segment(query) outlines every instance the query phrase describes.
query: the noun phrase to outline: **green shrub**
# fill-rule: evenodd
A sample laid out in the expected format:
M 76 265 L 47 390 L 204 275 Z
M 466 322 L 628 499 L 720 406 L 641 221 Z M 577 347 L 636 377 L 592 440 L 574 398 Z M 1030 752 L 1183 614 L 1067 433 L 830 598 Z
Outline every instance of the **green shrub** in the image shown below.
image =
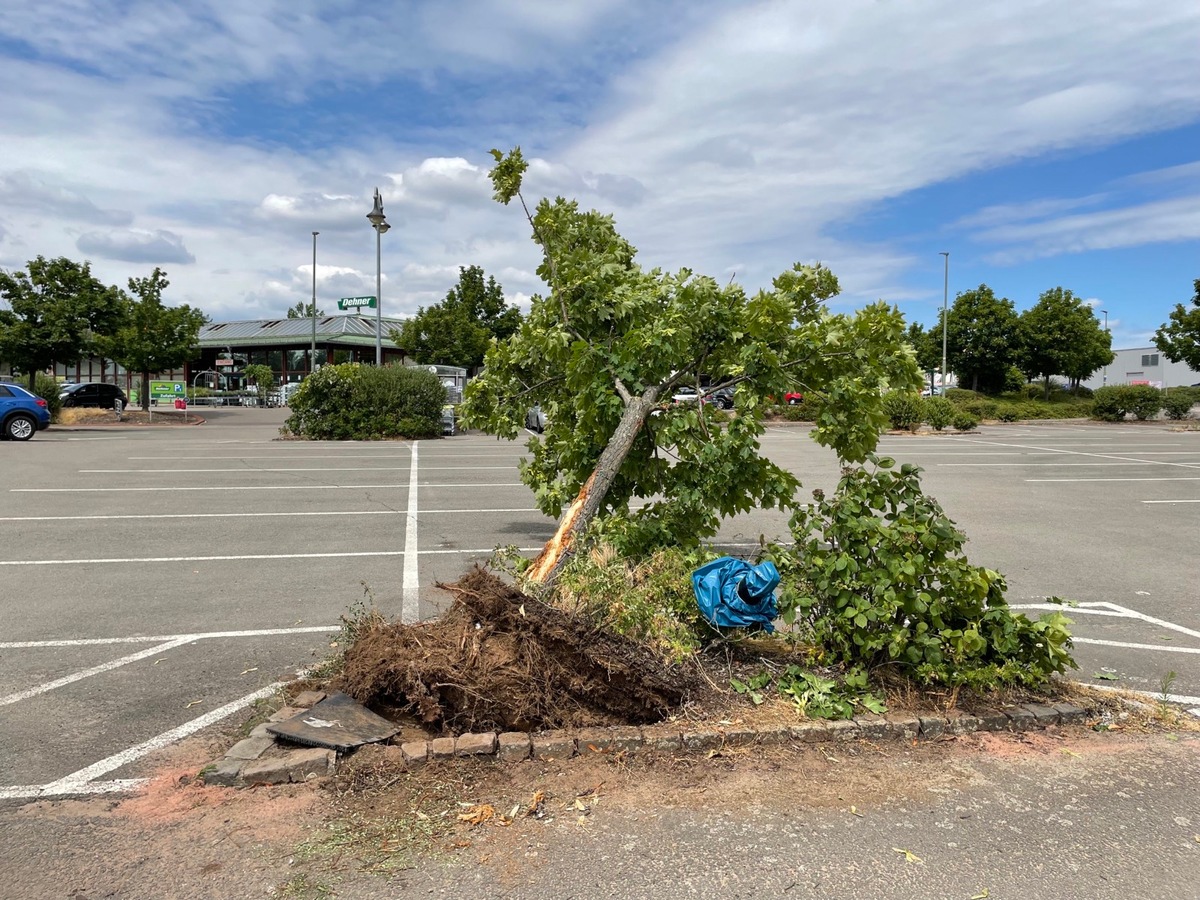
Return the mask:
M 1019 407 L 1015 404 L 1011 403 L 1005 403 L 998 409 L 997 417 L 1000 421 L 1008 423 L 1015 422 L 1022 418 Z
M 795 512 L 791 522 L 794 547 L 773 549 L 783 579 L 779 601 L 782 619 L 795 627 L 799 638 L 817 649 L 822 662 L 867 670 L 884 665 L 894 666 L 919 683 L 988 688 L 1011 684 L 1035 686 L 1075 665 L 1070 655 L 1069 621 L 1061 612 L 1045 615 L 1035 622 L 1009 609 L 1003 595 L 1007 586 L 1000 573 L 970 564 L 963 551 L 966 539 L 934 499 L 921 491 L 918 467 L 906 464 L 893 472 L 893 460 L 872 458 L 878 469 L 849 468 L 831 499 L 818 492 L 814 503 Z
M 1168 418 L 1174 420 L 1182 420 L 1188 418 L 1194 402 L 1193 397 L 1188 393 L 1169 389 L 1163 399 L 1163 408 Z
M 807 422 L 815 422 L 820 409 L 819 403 L 816 397 L 810 394 L 804 397 L 799 403 L 782 406 L 782 416 L 786 421 Z
M 915 430 L 924 419 L 923 399 L 918 395 L 897 391 L 893 391 L 884 398 L 884 412 L 888 417 L 893 429 Z
M 960 411 L 953 419 L 953 426 L 956 430 L 964 432 L 975 430 L 979 424 L 979 420 L 968 412 Z
M 646 644 L 665 657 L 676 660 L 685 658 L 700 648 L 703 639 L 717 634 L 700 613 L 692 588 L 691 573 L 711 559 L 712 554 L 671 548 L 658 551 L 646 559 L 634 560 L 620 556 L 612 547 L 602 544 L 572 557 L 556 579 L 549 601 L 561 609 L 588 619 Z
M 942 431 L 947 425 L 951 424 L 958 411 L 951 401 L 943 397 L 934 396 L 926 399 L 924 403 L 925 421 L 936 431 Z
M 447 392 L 436 376 L 422 368 L 398 366 L 375 367 L 354 363 L 323 366 L 305 380 L 289 401 L 291 413 L 284 426 L 285 432 L 315 440 L 366 440 L 401 437 L 419 438 L 441 434 L 440 418 Z
M 944 396 L 948 399 L 957 404 L 978 398 L 980 395 L 973 390 L 955 387 L 947 388 L 944 392 Z
M 59 422 L 62 405 L 60 394 L 62 385 L 52 376 L 40 372 L 35 374 L 33 393 L 45 400 L 52 422 Z M 29 386 L 27 381 L 23 386 Z
M 1112 422 L 1124 420 L 1128 411 L 1125 405 L 1125 396 L 1122 390 L 1123 386 L 1103 386 L 1094 392 L 1093 399 L 1092 416 L 1099 420 Z
M 1015 366 L 1011 366 L 1006 370 L 1002 392 L 1018 392 L 1024 390 L 1027 385 L 1027 379 L 1023 372 Z
M 1138 420 L 1143 421 L 1156 417 L 1163 407 L 1164 396 L 1160 389 L 1147 385 L 1129 385 L 1128 389 L 1130 398 L 1129 405 L 1130 410 Z

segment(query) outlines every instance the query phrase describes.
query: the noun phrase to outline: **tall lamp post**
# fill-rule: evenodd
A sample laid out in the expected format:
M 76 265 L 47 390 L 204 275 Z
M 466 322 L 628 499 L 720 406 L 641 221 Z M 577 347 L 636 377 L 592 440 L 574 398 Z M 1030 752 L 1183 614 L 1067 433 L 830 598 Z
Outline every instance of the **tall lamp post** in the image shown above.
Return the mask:
M 947 387 L 947 330 L 948 308 L 948 269 L 949 251 L 944 251 L 939 253 L 944 257 L 945 262 L 944 269 L 944 297 L 942 322 L 943 326 L 942 357 L 942 393 L 944 397 Z
M 1101 310 L 1104 316 L 1104 329 L 1106 333 L 1110 335 L 1108 327 L 1108 310 Z M 1103 376 L 1102 385 L 1107 385 L 1107 372 L 1108 364 L 1106 363 L 1103 370 Z M 1109 337 L 1110 343 L 1110 353 L 1111 351 L 1111 336 Z
M 316 321 L 317 317 L 316 296 L 316 283 L 317 271 L 316 267 L 317 239 L 319 232 L 312 231 L 313 245 L 312 278 L 312 298 L 310 312 L 312 319 L 312 339 L 310 357 L 310 375 L 316 370 Z
M 381 237 L 390 227 L 385 218 L 380 192 L 376 186 L 374 193 L 374 204 L 371 212 L 366 215 L 377 234 L 377 267 L 376 290 L 376 366 L 382 366 L 382 329 L 381 312 L 382 308 L 381 287 Z

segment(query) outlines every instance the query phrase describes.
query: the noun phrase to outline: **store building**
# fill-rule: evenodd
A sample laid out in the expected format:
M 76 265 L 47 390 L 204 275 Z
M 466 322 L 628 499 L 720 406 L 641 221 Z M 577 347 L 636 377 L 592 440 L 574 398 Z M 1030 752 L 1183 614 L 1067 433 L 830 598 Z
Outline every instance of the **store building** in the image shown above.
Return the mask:
M 1115 350 L 1114 362 L 1093 373 L 1091 377 L 1083 382 L 1084 386 L 1093 390 L 1105 385 L 1143 384 L 1161 388 L 1200 385 L 1200 373 L 1183 363 L 1170 362 L 1155 346 Z

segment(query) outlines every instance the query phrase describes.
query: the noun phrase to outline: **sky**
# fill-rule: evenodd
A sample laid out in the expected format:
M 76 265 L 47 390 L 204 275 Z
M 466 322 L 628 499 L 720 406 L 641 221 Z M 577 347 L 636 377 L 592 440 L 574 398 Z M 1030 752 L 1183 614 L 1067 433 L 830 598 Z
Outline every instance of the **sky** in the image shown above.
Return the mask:
M 949 297 L 984 283 L 1023 311 L 1050 287 L 1065 286 L 1106 314 L 1115 348 L 1145 346 L 1176 303 L 1189 302 L 1200 271 L 1200 6 L 1192 0 L 1010 0 L 1004 4 L 916 0 L 720 2 L 713 0 L 403 0 L 366 4 L 343 0 L 49 0 L 0 5 L 0 267 L 12 271 L 38 255 L 88 259 L 100 279 L 119 286 L 160 266 L 172 281 L 164 299 L 201 308 L 215 321 L 279 316 L 311 295 L 315 230 L 318 307 L 335 312 L 338 297 L 375 294 L 376 235 L 365 217 L 378 186 L 391 230 L 380 239 L 383 314 L 404 315 L 443 299 L 462 266 L 481 265 L 519 306 L 539 291 L 538 254 L 520 210 L 491 200 L 489 149 L 520 146 L 531 163 L 525 191 L 532 198 L 562 195 L 613 215 L 646 268 L 688 269 L 757 290 L 795 262 L 823 262 L 838 275 L 844 293 L 829 305 L 844 312 L 882 298 L 927 327 L 938 321 L 948 260 Z

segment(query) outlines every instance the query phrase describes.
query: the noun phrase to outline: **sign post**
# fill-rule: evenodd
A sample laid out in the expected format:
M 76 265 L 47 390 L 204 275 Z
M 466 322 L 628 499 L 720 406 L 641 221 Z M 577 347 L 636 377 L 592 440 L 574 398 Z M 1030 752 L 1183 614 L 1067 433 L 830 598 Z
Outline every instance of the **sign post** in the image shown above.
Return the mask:
M 350 309 L 359 310 L 363 308 L 368 308 L 373 309 L 377 308 L 377 296 L 362 296 L 356 297 L 339 298 L 338 302 L 338 309 L 344 311 Z
M 156 381 L 152 380 L 149 384 L 151 407 L 156 400 L 183 401 L 184 418 L 185 422 L 187 418 L 186 405 L 186 384 L 181 381 Z

